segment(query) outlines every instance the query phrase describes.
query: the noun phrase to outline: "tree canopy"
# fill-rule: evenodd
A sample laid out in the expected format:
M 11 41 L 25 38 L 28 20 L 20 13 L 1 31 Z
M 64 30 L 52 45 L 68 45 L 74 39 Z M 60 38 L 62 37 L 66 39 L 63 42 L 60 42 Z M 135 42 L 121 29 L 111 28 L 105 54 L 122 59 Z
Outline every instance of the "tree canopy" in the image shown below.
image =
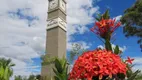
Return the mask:
M 129 8 L 124 11 L 124 15 L 122 16 L 121 21 L 124 26 L 123 31 L 126 37 L 128 37 L 132 36 L 130 37 L 134 36 L 138 37 L 138 41 L 137 41 L 140 45 L 141 51 L 142 49 L 142 0 L 138 0 L 134 3 L 136 4 L 134 4 Z

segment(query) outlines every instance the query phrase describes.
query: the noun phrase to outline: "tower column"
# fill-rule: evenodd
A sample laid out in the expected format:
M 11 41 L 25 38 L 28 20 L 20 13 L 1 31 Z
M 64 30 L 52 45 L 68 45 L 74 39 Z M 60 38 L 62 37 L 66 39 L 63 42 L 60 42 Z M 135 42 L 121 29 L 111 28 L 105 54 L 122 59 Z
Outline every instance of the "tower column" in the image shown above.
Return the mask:
M 47 32 L 46 37 L 46 52 L 45 57 L 47 56 L 51 57 L 49 58 L 56 57 L 61 58 L 66 57 L 66 23 L 67 25 L 66 20 L 66 1 L 64 0 L 47 0 L 49 1 L 48 12 L 47 25 L 46 34 Z M 54 66 L 53 64 L 49 64 L 48 61 L 44 61 L 42 64 L 42 68 L 41 72 L 42 80 L 51 80 L 51 79 L 53 80 L 54 73 L 52 69 Z

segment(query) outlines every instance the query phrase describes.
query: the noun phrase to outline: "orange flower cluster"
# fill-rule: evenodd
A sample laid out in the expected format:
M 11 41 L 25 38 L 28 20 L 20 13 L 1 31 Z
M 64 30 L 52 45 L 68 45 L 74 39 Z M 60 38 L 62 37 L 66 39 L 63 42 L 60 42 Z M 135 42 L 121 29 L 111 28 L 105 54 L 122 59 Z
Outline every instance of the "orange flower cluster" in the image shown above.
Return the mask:
M 101 21 L 95 22 L 95 26 L 91 28 L 91 31 L 100 36 L 103 38 L 106 36 L 107 36 L 108 32 L 110 35 L 122 24 L 120 22 L 116 22 L 115 19 L 102 19 Z
M 84 79 L 84 78 L 88 80 L 92 80 L 93 77 L 99 77 L 100 80 L 101 78 L 102 80 L 103 76 L 107 76 L 111 78 L 113 75 L 117 75 L 119 73 L 125 74 L 126 75 L 127 68 L 125 63 L 121 60 L 120 56 L 115 54 L 111 51 L 104 50 L 100 50 L 96 49 L 98 50 L 90 51 L 86 52 L 81 55 L 76 61 L 72 70 L 69 77 L 69 80 L 73 80 Z

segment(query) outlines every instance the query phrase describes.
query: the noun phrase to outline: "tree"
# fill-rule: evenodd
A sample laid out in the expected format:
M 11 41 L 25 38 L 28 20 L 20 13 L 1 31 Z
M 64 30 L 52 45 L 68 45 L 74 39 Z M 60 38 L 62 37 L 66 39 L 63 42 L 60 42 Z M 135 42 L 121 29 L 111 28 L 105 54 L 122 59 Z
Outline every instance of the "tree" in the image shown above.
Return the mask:
M 24 80 L 22 76 L 18 75 L 19 76 L 15 76 L 15 80 Z M 26 80 L 26 79 L 25 78 L 25 80 Z
M 69 59 L 70 63 L 74 63 L 73 62 L 75 58 L 76 57 L 80 56 L 82 53 L 86 51 L 82 46 L 82 45 L 78 43 L 74 43 L 73 45 L 72 43 L 72 50 L 70 52 L 70 57 L 69 55 L 70 58 Z
M 40 80 L 41 76 L 42 75 L 36 75 L 36 79 L 39 80 Z
M 30 75 L 28 79 L 26 80 L 35 80 L 36 78 L 36 76 L 34 75 Z
M 142 0 L 137 0 L 134 5 L 129 8 L 125 10 L 123 17 L 122 15 L 121 21 L 124 26 L 123 31 L 126 37 L 135 36 L 139 38 L 137 42 L 138 42 L 139 45 L 140 43 L 140 47 L 142 51 Z
M 12 67 L 16 65 L 12 63 L 11 60 L 11 59 L 0 58 L 0 80 L 9 80 L 9 78 L 13 75 L 13 71 Z
M 136 80 L 141 80 L 142 78 L 142 73 L 141 73 L 137 75 Z
M 33 75 L 26 76 L 28 77 L 19 75 L 15 76 L 15 79 L 13 80 L 40 80 L 41 76 L 39 75 L 35 75 L 31 74 Z

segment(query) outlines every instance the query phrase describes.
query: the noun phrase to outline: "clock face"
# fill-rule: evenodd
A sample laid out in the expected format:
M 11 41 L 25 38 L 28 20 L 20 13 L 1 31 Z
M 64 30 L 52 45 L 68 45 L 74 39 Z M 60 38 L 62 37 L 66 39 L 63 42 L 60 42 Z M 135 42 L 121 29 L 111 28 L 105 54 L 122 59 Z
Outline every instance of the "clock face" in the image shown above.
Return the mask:
M 65 12 L 66 8 L 66 5 L 64 1 L 62 0 L 60 0 L 60 6 Z
M 49 2 L 49 9 L 53 9 L 58 6 L 58 0 L 53 0 Z

